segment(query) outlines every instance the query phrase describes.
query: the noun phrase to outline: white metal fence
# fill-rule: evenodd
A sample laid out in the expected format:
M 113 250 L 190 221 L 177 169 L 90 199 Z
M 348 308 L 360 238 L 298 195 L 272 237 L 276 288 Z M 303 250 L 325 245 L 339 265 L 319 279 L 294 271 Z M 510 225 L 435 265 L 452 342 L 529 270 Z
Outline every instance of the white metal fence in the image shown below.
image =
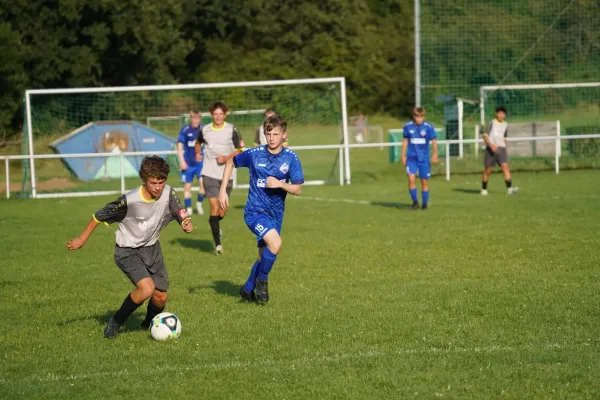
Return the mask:
M 91 191 L 49 193 L 35 193 L 34 198 L 50 198 L 81 197 L 120 194 L 127 192 L 124 170 L 124 162 L 126 156 L 163 155 L 174 155 L 177 151 L 163 151 L 161 152 L 125 152 L 118 155 L 110 153 L 68 154 L 22 155 L 0 156 L 5 164 L 5 172 L 6 198 L 10 198 L 10 160 L 52 159 L 75 158 L 114 157 L 120 157 L 121 162 L 120 177 L 120 190 Z M 382 142 L 376 143 L 326 145 L 306 146 L 292 146 L 293 151 L 324 150 L 336 149 L 339 153 L 338 160 L 338 166 L 343 172 L 348 163 L 344 162 L 345 151 L 349 148 L 356 149 L 402 146 L 402 142 Z M 560 162 L 562 141 L 573 140 L 600 139 L 600 134 L 585 134 L 581 135 L 569 135 L 526 137 L 508 138 L 508 142 L 531 141 L 555 141 L 555 148 L 554 161 L 556 174 L 560 173 Z M 451 179 L 451 167 L 450 144 L 480 144 L 485 143 L 480 139 L 470 139 L 468 140 L 441 140 L 437 143 L 445 145 L 445 175 L 447 181 Z M 342 185 L 350 183 L 349 177 L 340 174 L 338 184 Z M 321 185 L 328 182 L 321 180 L 305 182 L 309 185 Z M 240 188 L 248 187 L 236 183 L 235 187 Z M 183 188 L 175 188 L 180 192 Z

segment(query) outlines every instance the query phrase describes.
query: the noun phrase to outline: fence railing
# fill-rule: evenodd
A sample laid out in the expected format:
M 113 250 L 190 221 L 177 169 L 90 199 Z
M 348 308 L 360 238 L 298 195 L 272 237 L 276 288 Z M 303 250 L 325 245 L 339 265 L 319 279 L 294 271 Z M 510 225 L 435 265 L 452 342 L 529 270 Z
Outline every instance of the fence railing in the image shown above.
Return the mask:
M 49 159 L 79 158 L 120 157 L 120 190 L 77 192 L 43 193 L 37 193 L 34 198 L 80 197 L 119 194 L 126 193 L 126 179 L 124 171 L 125 157 L 132 156 L 161 155 L 176 155 L 177 151 L 144 152 L 124 152 L 117 155 L 113 153 L 93 153 L 59 154 L 17 155 L 0 156 L 0 160 L 5 160 L 5 174 L 6 198 L 10 198 L 10 168 L 9 161 L 14 160 Z M 352 149 L 395 147 L 402 147 L 402 142 L 382 142 L 376 143 L 319 145 L 307 146 L 291 146 L 290 148 L 295 151 L 318 150 L 339 150 L 338 161 L 340 170 L 344 169 L 345 164 L 343 158 L 346 146 Z M 555 159 L 555 171 L 557 175 L 560 171 L 561 143 L 566 140 L 600 139 L 600 134 L 584 134 L 580 135 L 565 135 L 507 138 L 507 142 L 555 141 L 554 155 Z M 437 143 L 445 146 L 445 171 L 446 181 L 451 179 L 451 165 L 450 144 L 481 144 L 485 142 L 481 139 L 464 139 L 462 140 L 441 140 Z M 315 180 L 304 183 L 310 185 L 321 185 L 328 182 L 323 180 Z M 238 184 L 234 181 L 234 188 L 246 188 L 248 184 Z M 345 180 L 343 174 L 340 173 L 339 184 L 344 186 Z M 174 188 L 179 192 L 184 188 Z

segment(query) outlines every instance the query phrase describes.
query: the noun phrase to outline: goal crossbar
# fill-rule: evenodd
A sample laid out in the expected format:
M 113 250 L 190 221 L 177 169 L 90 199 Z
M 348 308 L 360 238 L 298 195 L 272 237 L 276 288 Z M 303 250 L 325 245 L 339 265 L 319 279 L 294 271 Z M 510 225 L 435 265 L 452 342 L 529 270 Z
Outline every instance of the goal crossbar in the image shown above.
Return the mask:
M 485 126 L 485 103 L 488 92 L 494 92 L 500 90 L 517 90 L 540 89 L 557 89 L 580 88 L 587 88 L 600 87 L 600 82 L 577 82 L 573 83 L 561 83 L 539 84 L 525 84 L 503 85 L 488 85 L 480 86 L 480 99 L 479 103 L 480 111 L 480 123 Z

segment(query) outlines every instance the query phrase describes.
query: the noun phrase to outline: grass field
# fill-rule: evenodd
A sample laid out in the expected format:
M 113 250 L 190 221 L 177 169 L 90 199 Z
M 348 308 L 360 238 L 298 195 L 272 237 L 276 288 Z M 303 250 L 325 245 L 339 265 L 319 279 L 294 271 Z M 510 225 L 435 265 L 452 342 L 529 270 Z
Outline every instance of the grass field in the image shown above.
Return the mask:
M 271 302 L 264 307 L 240 303 L 236 293 L 246 277 L 256 252 L 254 239 L 242 221 L 245 191 L 234 191 L 230 215 L 223 221 L 225 256 L 214 257 L 207 220 L 194 215 L 195 231 L 187 236 L 173 223 L 160 236 L 171 282 L 168 310 L 182 319 L 183 333 L 178 342 L 156 343 L 137 327 L 146 309 L 140 308 L 113 342 L 102 338 L 103 327 L 132 287 L 113 262 L 114 228 L 99 227 L 83 250 L 67 254 L 64 242 L 80 233 L 92 213 L 110 198 L 7 201 L 0 206 L 0 238 L 2 245 L 0 296 L 4 318 L 0 332 L 0 398 L 275 398 L 279 399 L 364 398 L 599 398 L 600 392 L 599 288 L 600 196 L 599 171 L 574 171 L 559 174 L 515 174 L 514 181 L 523 189 L 514 197 L 506 197 L 500 174 L 491 178 L 488 198 L 477 195 L 479 176 L 455 176 L 449 183 L 437 177 L 431 181 L 431 210 L 411 211 L 404 179 L 399 172 L 349 186 L 306 187 L 301 197 L 288 199 L 283 250 L 270 277 Z

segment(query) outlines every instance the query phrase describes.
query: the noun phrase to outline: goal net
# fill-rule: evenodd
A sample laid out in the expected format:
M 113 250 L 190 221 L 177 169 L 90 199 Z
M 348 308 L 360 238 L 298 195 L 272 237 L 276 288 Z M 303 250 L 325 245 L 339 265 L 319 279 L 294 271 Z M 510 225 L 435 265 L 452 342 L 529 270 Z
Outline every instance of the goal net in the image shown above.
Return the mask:
M 511 170 L 516 171 L 521 170 L 532 171 L 557 169 L 557 157 L 560 157 L 561 169 L 594 168 L 599 167 L 600 141 L 597 137 L 578 138 L 574 135 L 600 135 L 600 82 L 583 82 L 579 83 L 495 85 L 480 86 L 480 101 L 463 104 L 458 100 L 460 120 L 459 124 L 460 136 L 468 141 L 480 137 L 480 132 L 495 116 L 496 107 L 502 105 L 508 110 L 509 137 L 508 150 L 511 161 Z M 464 144 L 464 157 L 454 160 L 452 168 L 454 172 L 474 173 L 480 171 L 485 145 L 481 142 L 476 146 Z M 556 141 L 559 134 L 563 139 Z
M 197 108 L 203 113 L 202 123 L 211 123 L 208 105 L 217 100 L 225 102 L 230 108 L 226 121 L 239 127 L 247 148 L 254 144 L 256 131 L 262 123 L 265 109 L 271 108 L 287 119 L 289 144 L 301 157 L 307 183 L 317 184 L 342 182 L 345 170 L 342 144 L 347 142 L 344 77 L 318 79 L 227 83 L 81 89 L 30 90 L 26 92 L 26 108 L 24 126 L 24 152 L 31 157 L 23 163 L 23 193 L 38 197 L 81 196 L 120 193 L 139 184 L 137 173 L 143 155 L 158 153 L 169 161 L 172 170 L 167 183 L 179 188 L 178 160 L 175 154 L 177 137 L 181 127 L 189 123 L 188 116 L 191 109 Z M 243 169 L 236 177 L 237 184 L 247 183 L 248 175 Z

